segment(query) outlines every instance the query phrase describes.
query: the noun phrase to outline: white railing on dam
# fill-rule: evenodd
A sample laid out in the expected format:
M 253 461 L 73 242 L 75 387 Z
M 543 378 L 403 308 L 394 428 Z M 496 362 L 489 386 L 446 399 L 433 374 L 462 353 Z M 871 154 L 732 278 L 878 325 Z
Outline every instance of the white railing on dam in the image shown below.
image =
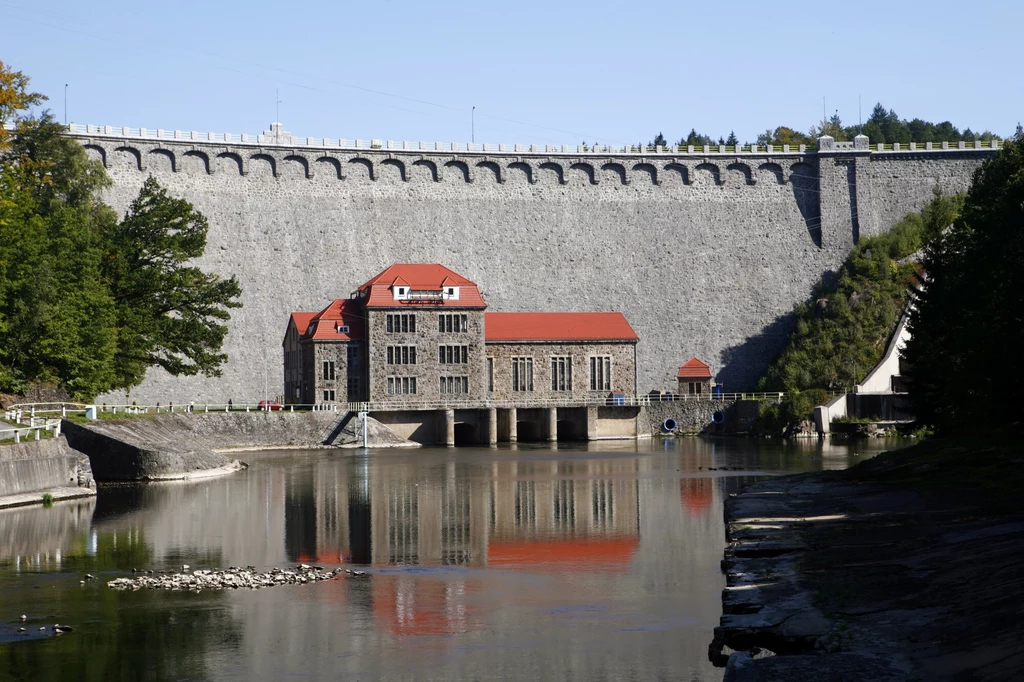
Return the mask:
M 567 145 L 509 144 L 407 141 L 313 137 L 296 137 L 287 132 L 269 131 L 257 135 L 124 127 L 72 123 L 67 125 L 68 133 L 75 136 L 223 144 L 263 147 L 269 146 L 294 148 L 299 147 L 381 151 L 536 154 L 652 155 L 711 154 L 799 154 L 818 151 L 815 145 L 660 145 Z M 924 142 L 868 144 L 864 151 L 879 152 L 905 152 L 998 149 L 1001 141 L 992 139 L 969 142 Z M 854 149 L 851 142 L 835 142 L 837 150 Z M 13 130 L 14 123 L 6 123 L 4 129 Z
M 744 392 L 691 395 L 665 392 L 660 394 L 592 396 L 557 398 L 523 398 L 511 400 L 452 398 L 417 399 L 400 397 L 366 402 L 346 402 L 284 405 L 270 400 L 271 411 L 330 411 L 341 412 L 412 411 L 454 409 L 484 409 L 493 408 L 510 409 L 567 408 L 609 406 L 640 406 L 663 402 L 729 402 L 741 400 L 780 401 L 786 394 L 779 392 Z M 135 404 L 107 404 L 87 405 L 79 403 L 23 403 L 10 406 L 6 412 L 6 419 L 20 423 L 25 419 L 39 419 L 39 415 L 58 413 L 62 416 L 86 413 L 88 409 L 95 409 L 97 414 L 130 416 L 139 414 L 236 412 L 267 411 L 266 401 L 222 403 L 159 403 L 145 405 Z

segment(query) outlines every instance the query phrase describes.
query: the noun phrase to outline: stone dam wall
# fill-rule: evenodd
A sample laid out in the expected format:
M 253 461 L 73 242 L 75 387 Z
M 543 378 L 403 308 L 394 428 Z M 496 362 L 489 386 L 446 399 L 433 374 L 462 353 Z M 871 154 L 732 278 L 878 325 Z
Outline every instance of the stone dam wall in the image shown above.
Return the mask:
M 478 282 L 492 310 L 622 310 L 639 334 L 638 389 L 674 388 L 676 367 L 692 355 L 709 362 L 727 391 L 749 389 L 786 340 L 792 306 L 808 297 L 816 280 L 839 266 L 857 239 L 887 230 L 899 217 L 926 204 L 936 187 L 946 193 L 966 190 L 974 171 L 993 151 L 985 149 L 884 152 L 845 148 L 814 153 L 668 154 L 645 155 L 484 153 L 398 150 L 352 150 L 76 135 L 91 156 L 104 162 L 114 182 L 104 198 L 122 213 L 151 174 L 173 195 L 187 199 L 210 220 L 210 235 L 201 267 L 241 281 L 243 308 L 233 312 L 225 348 L 230 358 L 219 379 L 173 378 L 156 369 L 130 395 L 140 402 L 238 402 L 262 399 L 266 376 L 272 397 L 282 392 L 281 342 L 290 311 L 320 309 L 394 262 L 440 262 Z M 100 399 L 115 403 L 125 396 L 107 395 Z

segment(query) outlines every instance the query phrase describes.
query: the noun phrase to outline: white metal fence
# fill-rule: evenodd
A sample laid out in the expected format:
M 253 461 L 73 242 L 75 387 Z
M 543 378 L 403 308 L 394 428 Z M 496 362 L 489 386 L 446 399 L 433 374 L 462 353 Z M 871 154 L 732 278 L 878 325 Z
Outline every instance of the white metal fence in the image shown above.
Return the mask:
M 300 412 L 305 411 L 357 412 L 366 411 L 412 411 L 454 409 L 480 409 L 497 408 L 506 409 L 571 408 L 605 406 L 640 406 L 668 402 L 728 402 L 740 400 L 773 401 L 781 400 L 784 394 L 779 392 L 759 392 L 715 393 L 699 395 L 682 395 L 666 392 L 662 394 L 595 396 L 556 398 L 518 398 L 514 400 L 472 399 L 454 396 L 450 398 L 426 399 L 404 396 L 365 402 L 347 402 L 281 405 L 275 402 L 207 403 L 106 404 L 88 405 L 77 403 L 24 403 L 11 406 L 6 413 L 7 420 L 20 424 L 26 420 L 41 419 L 48 415 L 65 417 L 70 414 L 85 414 L 88 409 L 96 409 L 96 415 L 125 416 L 172 413 L 218 413 L 272 411 Z
M 576 145 L 465 143 L 451 142 L 401 141 L 374 139 L 354 139 L 319 137 L 298 137 L 288 134 L 263 133 L 258 135 L 157 129 L 70 123 L 67 127 L 69 134 L 81 136 L 175 141 L 208 142 L 236 145 L 325 148 L 355 150 L 435 151 L 465 153 L 506 153 L 556 155 L 561 154 L 634 155 L 799 154 L 816 151 L 816 145 L 616 145 L 612 144 Z M 878 143 L 868 145 L 871 152 L 911 152 L 976 149 L 998 149 L 1001 145 L 1000 140 L 980 140 L 969 142 Z M 14 123 L 7 122 L 4 129 L 14 130 Z

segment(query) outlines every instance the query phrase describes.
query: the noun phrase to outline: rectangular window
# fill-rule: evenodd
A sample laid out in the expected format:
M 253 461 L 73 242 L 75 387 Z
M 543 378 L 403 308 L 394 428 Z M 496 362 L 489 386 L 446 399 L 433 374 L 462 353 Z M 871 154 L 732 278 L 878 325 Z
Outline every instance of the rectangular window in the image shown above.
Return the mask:
M 349 376 L 347 380 L 347 389 L 350 399 L 359 394 L 359 385 L 360 387 L 359 377 L 353 377 Z
M 590 358 L 590 390 L 595 391 L 606 391 L 611 390 L 611 356 L 595 356 Z
M 489 392 L 494 392 L 494 360 L 491 356 L 486 359 L 487 363 L 487 383 Z
M 512 377 L 512 390 L 516 392 L 522 392 L 533 391 L 533 357 L 514 357 L 511 359 Z
M 388 365 L 416 365 L 416 346 L 403 345 L 405 346 L 388 346 L 386 349 L 386 360 Z
M 387 377 L 387 393 L 390 395 L 416 394 L 416 377 Z
M 416 318 L 414 313 L 388 313 L 386 316 L 386 333 L 416 333 Z
M 449 346 L 439 346 L 439 364 L 466 364 L 468 361 L 468 346 Z
M 439 333 L 466 333 L 468 330 L 468 314 L 443 313 L 439 315 Z
M 441 376 L 439 379 L 439 392 L 442 394 L 466 394 L 469 392 L 468 381 L 468 377 L 462 376 Z
M 335 390 L 323 390 L 323 398 L 324 402 L 335 402 Z
M 347 359 L 349 367 L 357 367 L 359 364 L 360 356 L 359 347 L 354 345 L 349 345 L 347 349 Z
M 551 361 L 551 391 L 572 391 L 572 364 L 570 356 L 552 356 Z
M 335 380 L 335 361 L 323 361 L 322 365 L 323 371 L 323 375 L 322 377 L 324 380 L 331 381 Z
M 692 382 L 688 384 L 689 390 L 689 395 L 700 395 L 702 392 L 702 383 L 694 383 Z

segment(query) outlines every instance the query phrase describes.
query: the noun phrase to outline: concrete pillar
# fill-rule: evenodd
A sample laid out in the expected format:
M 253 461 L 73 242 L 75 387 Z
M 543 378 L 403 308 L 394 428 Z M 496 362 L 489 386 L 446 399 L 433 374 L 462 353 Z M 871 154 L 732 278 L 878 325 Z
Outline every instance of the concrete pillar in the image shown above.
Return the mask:
M 445 409 L 443 413 L 445 428 L 444 433 L 445 440 L 444 444 L 447 446 L 455 446 L 455 418 L 453 409 Z
M 550 442 L 557 442 L 557 408 L 553 407 L 548 409 L 548 425 L 547 440 Z
M 487 410 L 488 419 L 487 424 L 487 441 L 489 445 L 495 445 L 498 440 L 498 426 L 497 409 L 492 407 Z
M 509 443 L 517 443 L 518 438 L 517 435 L 517 408 L 508 408 L 509 432 Z
M 587 439 L 591 441 L 598 439 L 598 407 L 594 406 L 586 407 L 586 417 Z

